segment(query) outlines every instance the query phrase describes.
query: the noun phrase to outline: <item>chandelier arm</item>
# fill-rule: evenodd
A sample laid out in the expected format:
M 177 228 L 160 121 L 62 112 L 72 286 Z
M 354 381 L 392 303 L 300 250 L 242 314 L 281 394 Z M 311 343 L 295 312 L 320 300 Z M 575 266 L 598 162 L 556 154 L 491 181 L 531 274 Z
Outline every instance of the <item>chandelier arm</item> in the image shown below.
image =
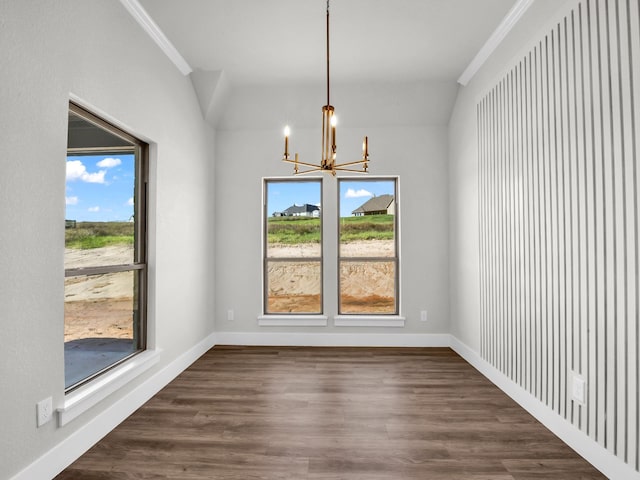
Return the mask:
M 297 161 L 289 159 L 283 159 L 282 161 L 289 163 L 297 164 L 298 165 L 311 167 L 321 169 L 317 164 L 307 163 L 308 162 Z
M 315 168 L 305 171 L 300 171 L 293 173 L 296 175 L 302 175 L 319 171 L 323 171 L 322 170 L 321 168 Z
M 361 160 L 350 162 L 343 163 L 334 165 L 335 168 L 354 165 L 360 164 L 367 163 L 370 161 L 368 160 L 361 159 Z
M 337 171 L 345 171 L 359 173 L 363 173 L 363 170 L 359 169 L 345 168 L 338 167 L 334 167 L 334 170 Z

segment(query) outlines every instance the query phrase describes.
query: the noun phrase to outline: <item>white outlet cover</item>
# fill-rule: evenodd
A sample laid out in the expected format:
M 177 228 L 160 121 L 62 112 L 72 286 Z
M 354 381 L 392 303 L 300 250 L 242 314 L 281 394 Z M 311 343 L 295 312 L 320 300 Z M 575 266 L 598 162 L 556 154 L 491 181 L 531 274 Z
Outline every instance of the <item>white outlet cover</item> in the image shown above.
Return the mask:
M 582 378 L 578 376 L 574 375 L 573 377 L 572 390 L 572 396 L 573 400 L 581 404 L 585 404 L 586 398 L 586 381 Z
M 39 427 L 51 421 L 53 413 L 52 402 L 52 396 L 37 403 L 37 426 Z

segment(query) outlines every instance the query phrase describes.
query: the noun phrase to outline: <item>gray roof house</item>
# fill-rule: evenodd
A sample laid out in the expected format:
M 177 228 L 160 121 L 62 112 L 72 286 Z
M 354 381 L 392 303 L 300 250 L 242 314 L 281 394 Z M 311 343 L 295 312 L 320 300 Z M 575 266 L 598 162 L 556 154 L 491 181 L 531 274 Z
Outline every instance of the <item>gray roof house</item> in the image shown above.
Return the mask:
M 395 200 L 393 195 L 387 194 L 378 196 L 374 196 L 351 213 L 355 216 L 373 215 L 384 214 L 394 214 L 395 206 Z
M 281 212 L 274 212 L 272 216 L 300 216 L 315 217 L 319 216 L 320 210 L 319 206 L 309 204 L 299 205 L 294 204 L 285 210 Z

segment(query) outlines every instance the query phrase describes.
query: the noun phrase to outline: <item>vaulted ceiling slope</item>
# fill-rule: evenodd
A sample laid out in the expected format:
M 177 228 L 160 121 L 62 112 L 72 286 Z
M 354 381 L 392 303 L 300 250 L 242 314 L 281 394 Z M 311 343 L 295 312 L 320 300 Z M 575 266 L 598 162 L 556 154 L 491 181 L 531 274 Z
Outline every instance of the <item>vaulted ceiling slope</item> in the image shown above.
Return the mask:
M 331 83 L 378 83 L 424 81 L 456 81 L 515 4 L 516 0 L 331 0 Z M 258 85 L 282 83 L 294 84 L 319 83 L 325 74 L 325 0 L 155 0 L 138 0 L 142 6 L 193 70 L 222 72 L 231 84 Z
M 246 112 L 232 102 L 254 94 L 256 86 L 263 90 L 261 100 L 273 97 L 273 101 L 292 101 L 291 88 L 324 87 L 326 80 L 326 16 L 327 0 L 140 0 L 120 0 L 123 4 L 183 74 L 190 75 L 204 118 L 216 128 L 232 129 L 241 124 L 247 128 L 260 121 L 259 125 L 270 125 L 274 119 L 258 119 L 263 111 Z M 405 93 L 405 108 L 397 121 L 405 122 L 447 124 L 455 101 L 458 83 L 465 85 L 534 0 L 330 0 L 331 83 L 355 102 L 363 87 L 377 91 L 375 96 L 382 99 L 392 91 Z M 420 99 L 435 98 L 435 102 L 423 104 L 407 97 L 412 89 L 418 89 Z M 235 110 L 245 113 L 239 121 L 232 116 Z M 298 125 L 308 125 L 308 119 L 296 118 Z M 288 89 L 284 99 L 279 97 L 279 88 Z M 393 109 L 382 113 L 385 118 L 392 118 Z

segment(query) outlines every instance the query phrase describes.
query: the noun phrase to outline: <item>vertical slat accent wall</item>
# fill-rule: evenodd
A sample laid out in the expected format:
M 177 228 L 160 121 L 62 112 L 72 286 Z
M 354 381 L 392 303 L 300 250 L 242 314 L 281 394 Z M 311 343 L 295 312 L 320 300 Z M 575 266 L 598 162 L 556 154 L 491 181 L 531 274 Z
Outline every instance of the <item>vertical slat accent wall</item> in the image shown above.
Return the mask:
M 477 106 L 479 170 L 481 356 L 527 391 L 636 470 L 640 470 L 640 372 L 639 357 L 640 317 L 639 184 L 638 155 L 640 139 L 640 9 L 638 0 L 583 0 L 530 50 L 480 102 Z M 573 398 L 573 376 L 586 380 L 585 403 Z

